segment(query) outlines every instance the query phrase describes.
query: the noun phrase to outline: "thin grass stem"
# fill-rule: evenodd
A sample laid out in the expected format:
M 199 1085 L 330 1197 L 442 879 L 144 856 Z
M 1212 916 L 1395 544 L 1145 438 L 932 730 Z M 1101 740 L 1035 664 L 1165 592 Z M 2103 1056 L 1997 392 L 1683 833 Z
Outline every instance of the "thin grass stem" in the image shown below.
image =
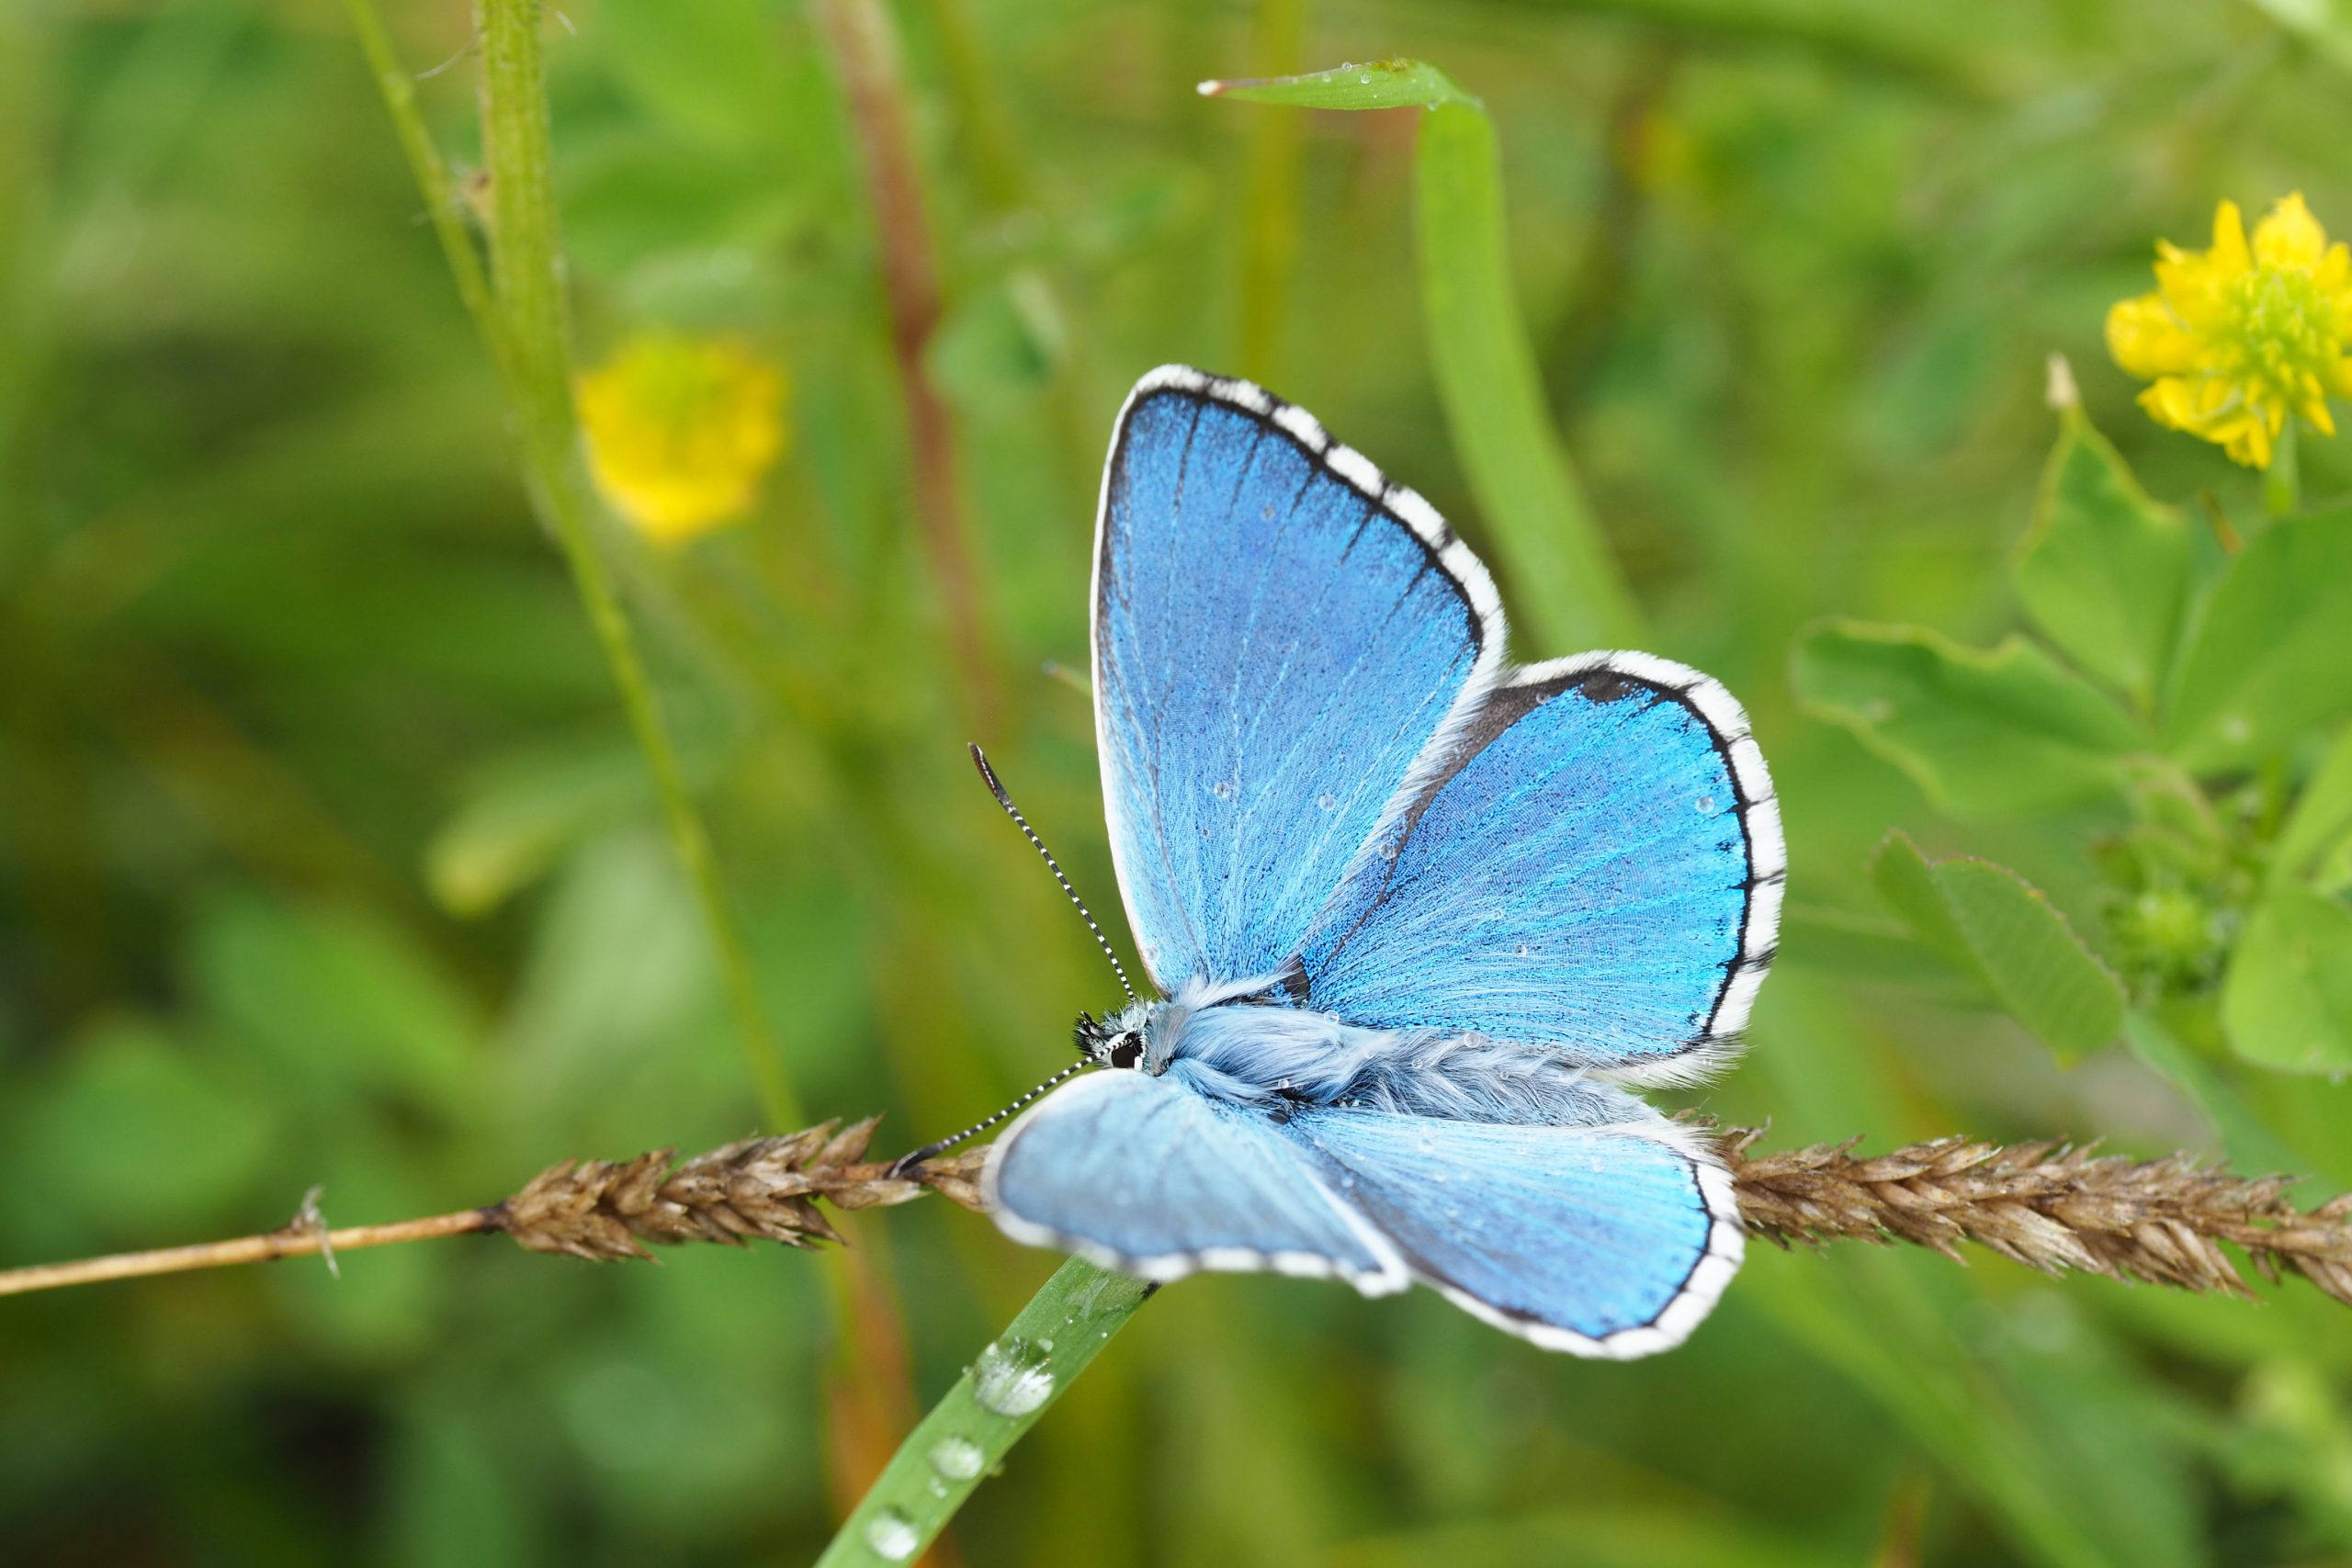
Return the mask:
M 706 926 L 764 1118 L 771 1126 L 793 1126 L 800 1115 L 741 931 L 687 783 L 630 620 L 596 540 L 571 405 L 571 358 L 548 129 L 545 62 L 538 49 L 539 0 L 482 0 L 482 146 L 489 168 L 489 297 L 487 334 L 521 425 L 525 474 L 537 509 L 560 547 L 659 795 L 663 817 Z M 387 96 L 395 121 L 417 118 L 411 99 Z M 466 265 L 452 261 L 460 293 L 475 311 Z M 431 151 L 419 124 L 401 135 Z
M 222 1241 L 108 1256 L 0 1271 L 0 1296 L 306 1256 L 334 1255 L 379 1247 L 498 1229 L 493 1211 L 469 1210 L 395 1223 L 331 1230 L 300 1220 L 278 1230 Z
M 347 0 L 346 10 L 415 181 L 460 299 L 503 377 L 506 359 L 504 334 L 492 303 L 489 281 L 458 207 L 448 174 L 416 105 L 415 80 L 401 63 L 373 0 Z

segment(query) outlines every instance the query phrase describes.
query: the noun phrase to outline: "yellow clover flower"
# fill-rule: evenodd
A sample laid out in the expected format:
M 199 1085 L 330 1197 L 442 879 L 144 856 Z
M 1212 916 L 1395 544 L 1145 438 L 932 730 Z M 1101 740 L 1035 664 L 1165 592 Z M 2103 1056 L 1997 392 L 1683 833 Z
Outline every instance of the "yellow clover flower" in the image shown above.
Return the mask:
M 2352 333 L 2352 255 L 2342 243 L 2332 244 L 2298 192 L 2282 198 L 2257 225 L 2249 246 L 2237 206 L 2225 200 L 2217 208 L 2211 248 L 2194 253 L 2160 242 L 2156 291 L 2115 304 L 2105 325 L 2110 353 L 2125 371 L 2152 380 L 2139 401 L 2158 423 L 2222 445 L 2238 463 L 2267 469 L 2288 416 L 2298 414 L 2324 434 L 2335 434 L 2326 397 L 2352 395 L 2352 359 L 2345 352 Z
M 575 392 L 591 470 L 602 493 L 620 514 L 657 543 L 678 544 L 745 515 L 755 503 L 761 480 L 786 446 L 782 412 L 786 385 L 781 372 L 740 342 L 660 332 L 634 336 L 604 367 L 580 376 Z

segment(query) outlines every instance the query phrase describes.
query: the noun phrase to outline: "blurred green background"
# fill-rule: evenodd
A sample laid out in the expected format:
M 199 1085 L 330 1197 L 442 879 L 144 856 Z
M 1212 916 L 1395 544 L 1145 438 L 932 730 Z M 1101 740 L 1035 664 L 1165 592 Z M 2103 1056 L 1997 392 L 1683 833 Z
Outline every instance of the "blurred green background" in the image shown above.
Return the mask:
M 2106 306 L 2145 288 L 2155 238 L 2201 244 L 2222 197 L 2256 211 L 2290 188 L 2352 230 L 2352 18 L 2327 5 L 2092 0 L 1906 8 L 1853 0 L 1272 0 L 1248 5 L 907 0 L 888 6 L 944 308 L 922 363 L 952 421 L 988 664 L 958 657 L 919 530 L 873 212 L 827 35 L 794 0 L 569 0 L 548 29 L 559 187 L 582 360 L 656 326 L 745 337 L 789 378 L 788 450 L 752 519 L 674 552 L 608 534 L 800 1100 L 812 1115 L 884 1112 L 887 1150 L 960 1127 L 1065 1062 L 1071 1015 L 1116 995 L 1080 925 L 973 779 L 962 746 L 978 739 L 1097 908 L 1114 908 L 1084 694 L 1041 668 L 1085 665 L 1087 551 L 1102 443 L 1127 383 L 1170 358 L 1260 376 L 1489 542 L 1444 434 L 1414 284 L 1411 112 L 1342 116 L 1203 100 L 1196 79 L 1413 53 L 1485 97 L 1500 136 L 1515 283 L 1563 438 L 1665 653 L 1720 675 L 1754 712 L 1792 829 L 1792 924 L 1741 1068 L 1687 1103 L 1794 1141 L 2077 1135 L 2312 1172 L 2314 1200 L 2352 1181 L 2346 1091 L 2249 1065 L 2185 1028 L 2198 1078 L 2237 1109 L 2234 1149 L 2176 1084 L 2118 1045 L 2064 1064 L 2012 1021 L 1919 982 L 1862 869 L 1887 828 L 2017 866 L 2113 957 L 2095 841 L 2124 820 L 2113 803 L 1959 825 L 1791 686 L 1792 643 L 1823 615 L 1920 624 L 1982 644 L 2018 623 L 2007 574 L 2053 438 L 2043 359 L 2071 357 L 2088 409 L 2157 494 L 2257 517 L 2255 477 L 2141 417 L 2099 342 Z M 710 950 L 585 620 L 523 496 L 501 400 L 341 8 L 311 0 L 7 0 L 0 27 L 0 1266 L 271 1228 L 318 1182 L 336 1224 L 487 1202 L 557 1158 L 716 1145 L 760 1123 Z M 1154 1300 L 956 1522 L 951 1551 L 969 1563 L 2211 1564 L 2352 1562 L 2352 1317 L 2300 1284 L 2255 1305 L 1850 1248 L 1758 1257 L 1687 1348 L 1628 1367 L 1546 1357 L 1420 1293 L 1383 1303 L 1285 1280 L 1197 1279 Z M 839 1340 L 831 1258 L 700 1248 L 645 1268 L 555 1262 L 484 1239 L 66 1292 L 0 1302 L 0 1560 L 100 1563 L 802 1562 L 827 1539 L 858 1408 L 907 1397 Z M 868 1340 L 905 1343 L 916 1407 L 936 1395 L 1054 1265 L 939 1201 L 849 1222 L 901 1324 L 873 1307 Z M 390 20 L 445 155 L 478 164 L 468 7 L 432 0 Z M 2343 446 L 2304 444 L 2305 495 L 2352 489 Z

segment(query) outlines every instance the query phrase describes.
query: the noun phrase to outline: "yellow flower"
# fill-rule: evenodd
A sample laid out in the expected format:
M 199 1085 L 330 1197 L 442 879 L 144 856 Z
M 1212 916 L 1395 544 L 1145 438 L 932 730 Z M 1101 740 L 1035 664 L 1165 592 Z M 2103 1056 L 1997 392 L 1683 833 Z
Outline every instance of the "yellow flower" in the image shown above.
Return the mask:
M 2331 245 L 2299 192 L 2282 198 L 2256 227 L 2249 245 L 2237 206 L 2225 200 L 2217 208 L 2211 249 L 2194 253 L 2160 242 L 2156 291 L 2115 304 L 2105 323 L 2109 348 L 2122 369 L 2153 381 L 2139 400 L 2156 422 L 2219 444 L 2240 464 L 2267 468 L 2288 416 L 2299 415 L 2324 434 L 2335 434 L 2325 399 L 2352 395 L 2352 255 L 2342 243 Z
M 604 367 L 580 376 L 575 392 L 592 473 L 610 504 L 649 537 L 664 544 L 678 544 L 746 514 L 756 502 L 760 482 L 785 446 L 782 409 L 786 386 L 782 372 L 739 342 L 663 332 L 632 337 Z

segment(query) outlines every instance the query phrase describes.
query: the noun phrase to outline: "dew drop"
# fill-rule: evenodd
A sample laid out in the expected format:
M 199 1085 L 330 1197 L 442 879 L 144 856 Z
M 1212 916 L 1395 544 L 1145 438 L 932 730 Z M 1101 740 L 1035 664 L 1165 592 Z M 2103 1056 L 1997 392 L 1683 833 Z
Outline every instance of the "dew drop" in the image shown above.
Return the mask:
M 975 1369 L 974 1399 L 985 1408 L 1004 1416 L 1023 1416 L 1040 1408 L 1054 1393 L 1054 1374 L 1044 1363 L 1044 1352 L 1024 1339 L 1014 1337 L 987 1347 L 980 1356 Z
M 1328 791 L 1317 796 L 1316 804 L 1319 809 L 1328 812 L 1335 810 L 1339 803 L 1336 795 Z
M 1393 842 L 1383 843 L 1380 852 L 1383 861 L 1393 862 L 1397 858 L 1398 847 Z
M 1709 814 L 1714 811 L 1716 804 L 1714 797 L 1711 795 L 1700 795 L 1694 803 L 1696 809 L 1703 814 Z
M 977 1444 L 963 1437 L 950 1436 L 943 1438 L 929 1450 L 928 1457 L 931 1466 L 938 1474 L 950 1480 L 964 1481 L 978 1478 L 984 1466 L 984 1455 Z
M 1232 800 L 1238 793 L 1238 784 L 1234 780 L 1221 779 L 1212 784 L 1212 792 L 1221 799 Z
M 1373 79 L 1369 73 L 1362 73 L 1359 77 L 1360 85 L 1370 85 Z
M 865 1533 L 867 1544 L 876 1554 L 888 1562 L 899 1562 L 910 1559 L 921 1545 L 921 1538 L 911 1522 L 900 1511 L 885 1507 L 867 1523 Z
M 1523 942 L 1517 944 L 1515 948 L 1515 956 L 1525 957 L 1530 955 L 1531 949 L 1529 944 Z

